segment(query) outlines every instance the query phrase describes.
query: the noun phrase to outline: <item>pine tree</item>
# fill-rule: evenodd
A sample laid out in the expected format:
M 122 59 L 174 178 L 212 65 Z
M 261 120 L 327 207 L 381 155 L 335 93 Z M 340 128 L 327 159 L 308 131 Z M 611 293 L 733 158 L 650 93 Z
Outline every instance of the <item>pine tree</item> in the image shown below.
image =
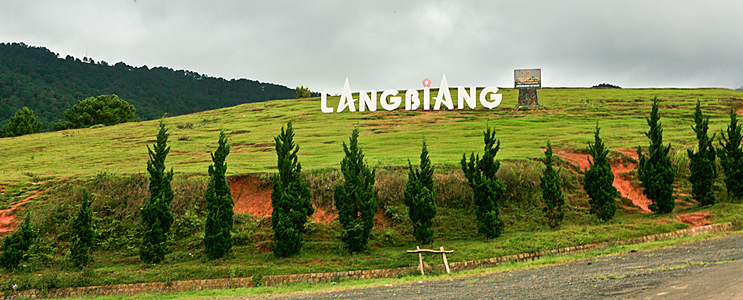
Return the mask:
M 294 134 L 292 122 L 287 123 L 286 131 L 282 126 L 280 134 L 274 138 L 276 145 L 276 151 L 278 158 L 278 165 L 279 175 L 275 177 L 271 196 L 273 210 L 271 220 L 274 233 L 274 241 L 272 246 L 274 254 L 279 257 L 288 257 L 298 253 L 302 246 L 302 235 L 305 231 L 305 225 L 314 211 L 311 201 L 311 194 L 308 183 L 302 178 L 301 169 L 297 154 L 300 147 L 293 142 Z
M 542 209 L 546 214 L 550 227 L 554 228 L 560 225 L 564 217 L 564 213 L 562 207 L 566 202 L 562 193 L 559 172 L 561 169 L 556 172 L 552 166 L 553 160 L 553 153 L 551 144 L 548 140 L 547 149 L 545 152 L 545 158 L 541 160 L 545 164 L 545 169 L 542 176 L 540 178 L 540 186 L 542 190 L 542 196 L 546 206 Z
M 603 221 L 609 221 L 615 214 L 617 206 L 614 199 L 620 195 L 613 185 L 614 177 L 610 164 L 607 158 L 609 151 L 600 137 L 600 128 L 597 123 L 594 133 L 595 140 L 593 144 L 589 143 L 589 152 L 593 161 L 589 160 L 589 169 L 585 169 L 584 188 L 589 197 L 590 213 L 595 215 Z
M 364 154 L 358 146 L 359 129 L 355 127 L 349 140 L 349 145 L 343 142 L 345 156 L 341 162 L 341 169 L 344 176 L 344 183 L 336 187 L 334 195 L 335 204 L 338 211 L 338 217 L 343 229 L 341 238 L 350 252 L 358 252 L 365 249 L 374 223 L 373 217 L 378 208 L 373 187 L 375 182 L 375 170 L 371 170 L 364 162 Z
M 208 167 L 209 181 L 205 194 L 205 198 L 207 205 L 207 213 L 204 238 L 205 253 L 209 259 L 215 259 L 223 257 L 231 251 L 232 243 L 231 232 L 233 225 L 233 208 L 234 202 L 225 176 L 227 167 L 225 162 L 226 158 L 230 152 L 230 146 L 227 144 L 228 138 L 224 131 L 220 130 L 218 146 L 215 152 L 211 155 L 213 164 Z
M 726 131 L 721 131 L 721 139 L 719 142 L 721 147 L 718 151 L 722 169 L 726 177 L 725 182 L 728 193 L 739 200 L 743 198 L 743 150 L 740 145 L 743 138 L 741 131 L 742 126 L 737 122 L 737 114 L 734 108 L 731 108 L 730 117 L 730 123 Z
M 505 191 L 505 185 L 495 176 L 501 163 L 494 158 L 500 147 L 500 141 L 495 139 L 495 131 L 491 131 L 489 127 L 484 133 L 485 151 L 482 158 L 472 152 L 469 164 L 464 153 L 461 162 L 462 168 L 465 176 L 468 180 L 469 184 L 473 191 L 474 203 L 478 206 L 476 216 L 478 223 L 478 232 L 484 235 L 488 238 L 495 238 L 501 235 L 505 225 L 499 216 L 499 207 L 502 196 Z
M 28 251 L 35 241 L 36 237 L 38 236 L 38 232 L 32 228 L 32 226 L 29 213 L 27 213 L 23 224 L 17 229 L 3 239 L 2 246 L 2 253 L 0 256 L 0 265 L 7 270 L 17 269 L 21 261 L 28 259 Z
M 713 145 L 714 135 L 710 138 L 707 133 L 708 129 L 709 117 L 704 117 L 699 99 L 695 108 L 694 119 L 695 125 L 692 125 L 692 129 L 696 134 L 698 145 L 696 154 L 692 149 L 688 149 L 687 153 L 690 160 L 689 165 L 691 173 L 689 179 L 692 185 L 692 195 L 702 206 L 707 205 L 711 205 L 715 203 L 715 197 L 713 193 L 712 188 L 717 177 L 716 158 L 716 150 Z
M 85 188 L 83 191 L 82 200 L 78 213 L 72 224 L 72 244 L 71 248 L 70 259 L 75 267 L 81 269 L 93 261 L 92 249 L 94 241 L 94 230 L 92 220 L 92 212 L 91 205 L 95 198 L 90 196 Z
M 140 249 L 140 258 L 146 263 L 157 263 L 165 259 L 165 255 L 168 251 L 166 243 L 168 234 L 173 221 L 173 217 L 169 206 L 174 196 L 171 184 L 173 176 L 173 169 L 166 173 L 165 160 L 170 149 L 167 145 L 167 140 L 169 136 L 163 120 L 160 120 L 160 129 L 158 133 L 156 143 L 151 150 L 148 145 L 149 159 L 147 164 L 150 177 L 149 189 L 150 191 L 150 198 L 141 208 L 141 213 L 142 217 L 141 221 L 144 232 Z
M 409 216 L 413 224 L 413 234 L 418 242 L 422 244 L 429 244 L 433 242 L 434 230 L 430 227 L 434 224 L 432 221 L 436 214 L 436 209 L 434 183 L 433 175 L 434 169 L 428 156 L 427 144 L 423 141 L 422 151 L 420 157 L 420 169 L 414 168 L 409 160 L 409 175 L 404 194 L 404 202 L 409 208 Z
M 10 118 L 9 122 L 5 128 L 0 133 L 0 137 L 12 137 L 19 136 L 41 132 L 42 126 L 41 122 L 37 120 L 37 119 L 32 110 L 26 107 L 23 107 L 16 112 L 13 117 Z
M 638 176 L 642 183 L 644 189 L 643 194 L 653 202 L 648 208 L 653 211 L 660 214 L 671 213 L 676 205 L 673 196 L 673 184 L 675 177 L 675 172 L 671 163 L 669 154 L 671 145 L 663 146 L 662 135 L 663 130 L 660 121 L 660 117 L 658 113 L 658 98 L 654 98 L 650 117 L 645 119 L 650 128 L 645 134 L 650 140 L 647 156 L 642 153 L 642 149 L 638 146 L 639 165 L 638 170 Z

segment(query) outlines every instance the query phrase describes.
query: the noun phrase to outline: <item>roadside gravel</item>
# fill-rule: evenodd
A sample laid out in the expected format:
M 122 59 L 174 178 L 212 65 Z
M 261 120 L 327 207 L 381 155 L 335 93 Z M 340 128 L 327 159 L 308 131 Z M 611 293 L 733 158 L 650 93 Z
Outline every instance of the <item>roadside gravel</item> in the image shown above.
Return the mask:
M 679 282 L 692 282 L 697 278 L 714 278 L 717 271 L 721 274 L 737 274 L 737 281 L 725 285 L 743 288 L 743 272 L 734 269 L 723 272 L 726 265 L 736 267 L 743 264 L 737 261 L 743 259 L 743 234 L 736 234 L 718 238 L 682 244 L 656 250 L 637 252 L 579 260 L 564 264 L 517 271 L 477 275 L 460 278 L 427 281 L 401 285 L 385 286 L 339 291 L 325 291 L 283 295 L 272 295 L 231 299 L 360 299 L 630 299 L 635 297 L 656 299 L 655 295 L 664 295 L 663 289 L 667 286 L 671 289 L 685 289 L 689 284 L 679 286 Z M 702 294 L 700 298 L 714 299 L 719 297 L 712 294 Z M 708 280 L 701 285 L 715 285 L 715 280 Z M 716 290 L 713 286 L 704 293 L 712 293 Z M 694 295 L 694 290 L 686 292 Z

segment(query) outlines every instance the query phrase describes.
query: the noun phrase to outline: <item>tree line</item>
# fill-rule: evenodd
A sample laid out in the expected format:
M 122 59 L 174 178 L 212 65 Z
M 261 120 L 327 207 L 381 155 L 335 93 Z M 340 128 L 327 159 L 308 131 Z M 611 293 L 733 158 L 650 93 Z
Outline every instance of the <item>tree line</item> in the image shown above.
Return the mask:
M 300 252 L 307 221 L 314 212 L 308 183 L 303 179 L 293 125 L 291 121 L 274 137 L 278 171 L 273 180 L 271 225 L 274 233 L 271 247 L 275 256 L 288 257 Z M 719 148 L 715 148 L 707 131 L 709 118 L 704 116 L 699 100 L 695 108 L 693 130 L 699 142 L 696 151 L 688 149 L 693 198 L 702 206 L 715 204 L 716 200 L 711 188 L 717 177 L 717 156 L 726 177 L 724 181 L 730 198 L 743 199 L 743 156 L 741 126 L 737 122 L 736 110 L 731 109 L 729 127 L 720 133 Z M 345 155 L 340 164 L 344 182 L 335 187 L 334 200 L 342 230 L 340 240 L 349 252 L 365 251 L 378 206 L 373 188 L 376 171 L 365 163 L 363 150 L 359 145 L 360 128 L 355 127 L 347 142 L 342 143 Z M 166 168 L 165 161 L 170 149 L 167 143 L 169 133 L 162 119 L 155 144 L 147 147 L 149 155 L 147 170 L 150 175 L 150 197 L 141 207 L 141 229 L 143 233 L 139 252 L 141 260 L 149 264 L 161 262 L 169 251 L 167 242 L 173 219 L 169 206 L 174 194 L 170 185 L 174 172 Z M 483 132 L 484 152 L 481 156 L 472 152 L 468 158 L 464 153 L 460 165 L 473 193 L 479 234 L 487 238 L 498 238 L 503 232 L 506 223 L 499 218 L 505 186 L 496 175 L 501 163 L 495 158 L 501 144 L 489 126 Z M 203 244 L 206 257 L 217 260 L 230 254 L 232 245 L 233 201 L 225 176 L 227 167 L 226 160 L 230 150 L 226 133 L 220 130 L 217 149 L 211 155 L 213 164 L 208 167 L 209 182 L 204 195 L 207 205 Z M 644 193 L 653 203 L 648 207 L 657 214 L 671 213 L 675 206 L 672 194 L 676 171 L 671 164 L 669 153 L 671 145 L 663 143 L 658 101 L 655 97 L 647 122 L 649 129 L 645 134 L 650 143 L 645 152 L 639 145 L 637 152 L 639 156 L 638 174 Z M 414 236 L 421 245 L 434 242 L 433 222 L 436 214 L 434 176 L 435 167 L 429 157 L 427 143 L 423 140 L 418 167 L 408 161 L 409 173 L 403 199 L 408 208 Z M 608 158 L 609 149 L 600 136 L 600 127 L 597 122 L 593 142 L 588 142 L 589 166 L 584 171 L 583 187 L 589 198 L 590 212 L 601 221 L 611 220 L 616 212 L 618 192 L 612 185 L 614 178 Z M 565 202 L 558 170 L 553 168 L 554 160 L 551 142 L 547 141 L 546 149 L 541 160 L 544 166 L 540 184 L 545 205 L 543 209 L 545 222 L 552 228 L 560 226 L 564 217 L 563 206 Z M 72 223 L 72 241 L 70 260 L 80 268 L 91 262 L 93 240 L 91 203 L 95 199 L 83 190 L 79 211 Z M 0 264 L 7 269 L 15 269 L 37 235 L 27 213 L 24 223 L 3 241 Z
M 85 57 L 81 60 L 68 55 L 64 58 L 46 48 L 29 46 L 23 43 L 0 43 L 0 128 L 5 127 L 16 112 L 24 107 L 34 111 L 44 130 L 52 130 L 53 124 L 63 120 L 63 112 L 89 96 L 115 94 L 129 102 L 137 108 L 137 117 L 146 120 L 158 119 L 166 114 L 173 116 L 261 101 L 294 98 L 296 91 L 285 86 L 245 79 L 229 80 L 209 76 L 186 70 L 175 70 L 166 67 L 130 66 L 122 62 L 111 64 Z

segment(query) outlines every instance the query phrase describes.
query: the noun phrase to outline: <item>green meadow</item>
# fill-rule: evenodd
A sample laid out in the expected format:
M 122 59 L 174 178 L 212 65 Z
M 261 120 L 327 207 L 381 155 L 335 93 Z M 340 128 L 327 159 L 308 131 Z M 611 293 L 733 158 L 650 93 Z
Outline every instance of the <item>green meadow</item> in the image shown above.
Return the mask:
M 305 170 L 337 168 L 343 155 L 341 142 L 346 141 L 355 125 L 361 128 L 360 144 L 366 154 L 367 163 L 374 166 L 405 166 L 408 159 L 417 159 L 423 139 L 427 141 L 433 162 L 437 164 L 457 164 L 463 153 L 482 151 L 482 130 L 487 126 L 494 128 L 502 144 L 498 157 L 503 160 L 538 158 L 549 139 L 555 147 L 580 150 L 585 148 L 597 123 L 602 127 L 602 136 L 610 148 L 617 149 L 647 145 L 645 116 L 649 114 L 652 97 L 661 99 L 661 115 L 665 141 L 671 142 L 676 151 L 692 147 L 695 142 L 691 129 L 693 107 L 698 99 L 702 101 L 702 108 L 711 118 L 711 132 L 717 132 L 726 126 L 730 107 L 743 103 L 743 92 L 725 89 L 619 89 L 547 88 L 539 90 L 539 100 L 545 109 L 516 111 L 518 90 L 500 89 L 504 99 L 499 107 L 489 110 L 480 106 L 476 109 L 429 111 L 382 110 L 381 105 L 376 112 L 321 113 L 319 98 L 274 101 L 243 105 L 188 115 L 164 118 L 171 132 L 170 142 L 171 150 L 167 163 L 179 174 L 205 173 L 210 161 L 210 152 L 214 150 L 220 128 L 230 133 L 232 148 L 228 161 L 228 175 L 273 171 L 275 167 L 274 137 L 285 123 L 293 120 L 300 148 L 300 158 Z M 0 140 L 0 154 L 3 162 L 0 168 L 0 184 L 18 182 L 34 176 L 58 178 L 73 177 L 91 177 L 98 173 L 121 174 L 143 173 L 148 159 L 146 146 L 153 144 L 157 129 L 157 121 L 144 121 L 106 127 L 50 132 Z M 329 106 L 336 107 L 339 97 L 329 97 Z M 452 97 L 456 108 L 457 90 L 452 88 Z

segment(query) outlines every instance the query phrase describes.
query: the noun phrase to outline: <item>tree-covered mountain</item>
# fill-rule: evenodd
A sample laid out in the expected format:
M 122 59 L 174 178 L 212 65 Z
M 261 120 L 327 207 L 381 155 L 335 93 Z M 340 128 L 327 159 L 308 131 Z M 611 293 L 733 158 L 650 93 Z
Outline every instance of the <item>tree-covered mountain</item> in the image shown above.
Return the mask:
M 147 66 L 133 67 L 121 62 L 111 65 L 104 61 L 95 61 L 86 57 L 81 60 L 68 55 L 64 58 L 46 48 L 29 46 L 22 43 L 0 43 L 0 128 L 4 127 L 15 113 L 24 106 L 30 108 L 41 122 L 45 131 L 51 130 L 53 123 L 63 120 L 63 112 L 79 101 L 91 97 L 107 94 L 114 94 L 136 107 L 136 116 L 144 120 L 158 118 L 164 115 L 179 115 L 237 105 L 245 103 L 294 98 L 295 90 L 284 86 L 244 79 L 234 80 L 211 77 L 194 72 L 163 67 L 148 68 Z

